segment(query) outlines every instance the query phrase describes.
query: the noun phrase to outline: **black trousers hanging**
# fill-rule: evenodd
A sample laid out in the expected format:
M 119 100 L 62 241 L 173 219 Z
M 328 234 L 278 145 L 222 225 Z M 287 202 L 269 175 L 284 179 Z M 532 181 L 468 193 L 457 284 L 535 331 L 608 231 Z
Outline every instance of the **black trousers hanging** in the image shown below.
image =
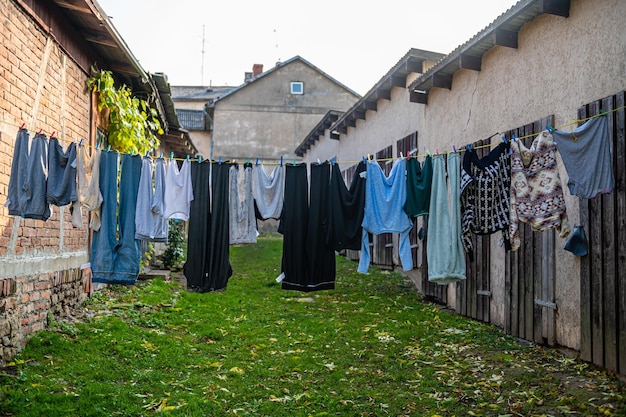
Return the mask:
M 191 169 L 192 185 L 195 199 L 191 202 L 189 222 L 187 258 L 184 268 L 184 274 L 187 279 L 187 288 L 193 291 L 204 292 L 221 290 L 225 289 L 232 272 L 229 257 L 229 193 L 228 189 L 229 165 L 208 162 L 193 163 Z
M 286 169 L 284 210 L 279 230 L 283 235 L 283 247 L 282 270 L 285 276 L 282 282 L 282 288 L 288 290 L 297 290 L 307 292 L 334 288 L 335 276 L 335 255 L 333 250 L 328 248 L 324 243 L 325 231 L 324 227 L 328 219 L 327 195 L 329 188 L 329 163 L 311 164 L 311 175 L 310 206 L 306 164 L 288 165 Z

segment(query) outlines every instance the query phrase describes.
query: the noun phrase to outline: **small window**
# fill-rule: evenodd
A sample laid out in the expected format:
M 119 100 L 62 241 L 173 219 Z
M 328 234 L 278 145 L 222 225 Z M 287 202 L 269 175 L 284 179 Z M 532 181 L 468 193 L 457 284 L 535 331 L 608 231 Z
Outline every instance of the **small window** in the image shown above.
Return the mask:
M 304 92 L 303 82 L 291 82 L 291 89 L 290 87 L 291 94 L 303 94 Z

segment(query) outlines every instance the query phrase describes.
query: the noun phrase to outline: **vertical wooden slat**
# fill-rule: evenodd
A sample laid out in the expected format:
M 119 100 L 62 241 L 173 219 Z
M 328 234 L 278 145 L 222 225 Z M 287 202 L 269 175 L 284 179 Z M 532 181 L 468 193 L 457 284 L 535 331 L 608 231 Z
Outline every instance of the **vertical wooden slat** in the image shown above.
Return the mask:
M 590 247 L 589 253 L 591 265 L 591 312 L 592 334 L 593 345 L 592 346 L 592 362 L 599 365 L 603 366 L 604 362 L 604 331 L 603 308 L 602 298 L 604 290 L 603 289 L 602 269 L 603 265 L 602 258 L 602 221 L 601 198 L 589 199 L 589 213 L 590 231 L 589 235 Z M 589 105 L 589 117 L 598 114 L 600 109 L 600 102 L 594 102 Z
M 512 296 L 512 285 L 513 267 L 515 264 L 514 257 L 514 253 L 510 251 L 505 254 L 505 272 L 504 276 L 505 282 L 505 295 L 504 300 L 505 304 L 504 307 L 505 323 L 504 323 L 506 334 L 512 334 L 511 302 Z
M 622 109 L 615 112 L 615 124 L 613 148 L 613 156 L 615 163 L 615 176 L 616 184 L 614 192 L 616 194 L 615 219 L 616 241 L 616 270 L 621 272 L 616 279 L 617 328 L 618 372 L 626 376 L 626 274 L 622 271 L 626 270 L 626 159 L 625 132 L 626 128 L 625 102 L 625 93 L 621 92 L 615 96 L 615 108 Z
M 616 300 L 617 289 L 615 263 L 615 193 L 607 193 L 599 196 L 602 213 L 601 233 L 602 237 L 603 271 L 602 275 L 603 281 L 603 289 L 604 351 L 604 366 L 608 369 L 616 372 L 618 368 L 617 347 L 617 332 L 618 322 Z M 611 142 L 613 145 L 614 133 L 614 114 L 610 111 L 614 109 L 613 101 L 614 97 L 612 96 L 602 100 L 601 105 L 601 109 L 609 113 L 605 116 L 608 120 Z M 615 171 L 615 164 L 613 161 L 613 171 Z
M 581 278 L 581 340 L 580 353 L 581 359 L 591 362 L 592 358 L 593 343 L 591 331 L 592 327 L 591 316 L 591 256 L 585 256 L 581 258 L 581 268 L 580 272 Z M 580 223 L 584 228 L 588 236 L 589 244 L 591 249 L 589 212 L 589 205 L 587 201 L 581 201 L 579 205 L 579 211 Z M 588 115 L 588 108 L 585 106 L 578 109 L 578 119 L 585 119 Z
M 484 295 L 480 297 L 483 301 L 483 310 L 482 314 L 483 320 L 488 323 L 490 322 L 490 315 L 491 293 L 490 286 L 491 272 L 490 255 L 491 255 L 490 248 L 490 236 L 484 236 L 481 238 L 483 242 L 482 264 L 485 265 L 485 269 L 481 279 L 482 279 L 482 290 L 487 292 L 490 295 Z

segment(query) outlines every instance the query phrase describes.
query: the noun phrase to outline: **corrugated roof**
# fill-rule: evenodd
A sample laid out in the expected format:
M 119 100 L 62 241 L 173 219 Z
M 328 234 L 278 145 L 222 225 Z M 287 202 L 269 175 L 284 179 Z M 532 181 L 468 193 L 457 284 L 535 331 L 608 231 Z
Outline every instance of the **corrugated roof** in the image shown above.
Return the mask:
M 521 0 L 502 14 L 489 25 L 469 40 L 455 49 L 408 86 L 411 96 L 411 101 L 426 104 L 429 90 L 434 87 L 450 89 L 454 73 L 460 69 L 467 69 L 480 71 L 483 55 L 493 47 L 499 45 L 507 47 L 517 48 L 518 34 L 522 27 L 540 14 L 553 14 L 566 17 L 569 15 L 570 0 Z
M 345 134 L 349 126 L 356 127 L 356 120 L 360 119 L 364 120 L 366 111 L 369 110 L 377 111 L 377 103 L 379 99 L 390 99 L 392 87 L 397 87 L 406 88 L 406 76 L 411 73 L 421 73 L 423 70 L 423 64 L 426 60 L 435 62 L 446 56 L 440 53 L 412 48 L 358 101 L 337 120 L 332 129 Z
M 298 156 L 301 157 L 305 154 L 307 150 L 311 148 L 316 141 L 325 134 L 326 129 L 329 129 L 337 120 L 343 113 L 339 111 L 333 110 L 329 110 L 325 115 L 320 121 L 310 132 L 301 144 L 297 148 L 294 153 Z M 334 138 L 331 133 L 331 139 L 335 139 Z

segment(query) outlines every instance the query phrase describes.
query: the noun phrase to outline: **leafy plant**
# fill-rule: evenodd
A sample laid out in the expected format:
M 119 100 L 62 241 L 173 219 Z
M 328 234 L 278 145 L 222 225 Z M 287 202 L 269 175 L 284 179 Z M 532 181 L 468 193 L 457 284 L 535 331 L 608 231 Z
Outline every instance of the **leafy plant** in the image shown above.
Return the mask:
M 185 239 L 182 224 L 177 222 L 174 220 L 169 220 L 168 245 L 162 256 L 164 267 L 173 270 L 177 270 L 181 268 L 181 265 L 185 257 L 184 248 Z
M 125 85 L 116 88 L 112 72 L 103 70 L 97 71 L 92 67 L 92 76 L 88 79 L 87 84 L 90 89 L 98 94 L 98 110 L 108 109 L 109 113 L 108 142 L 111 148 L 123 153 L 136 153 L 143 154 L 158 147 L 160 142 L 157 135 L 163 134 L 157 111 L 148 105 L 145 100 L 133 96 L 131 89 Z

